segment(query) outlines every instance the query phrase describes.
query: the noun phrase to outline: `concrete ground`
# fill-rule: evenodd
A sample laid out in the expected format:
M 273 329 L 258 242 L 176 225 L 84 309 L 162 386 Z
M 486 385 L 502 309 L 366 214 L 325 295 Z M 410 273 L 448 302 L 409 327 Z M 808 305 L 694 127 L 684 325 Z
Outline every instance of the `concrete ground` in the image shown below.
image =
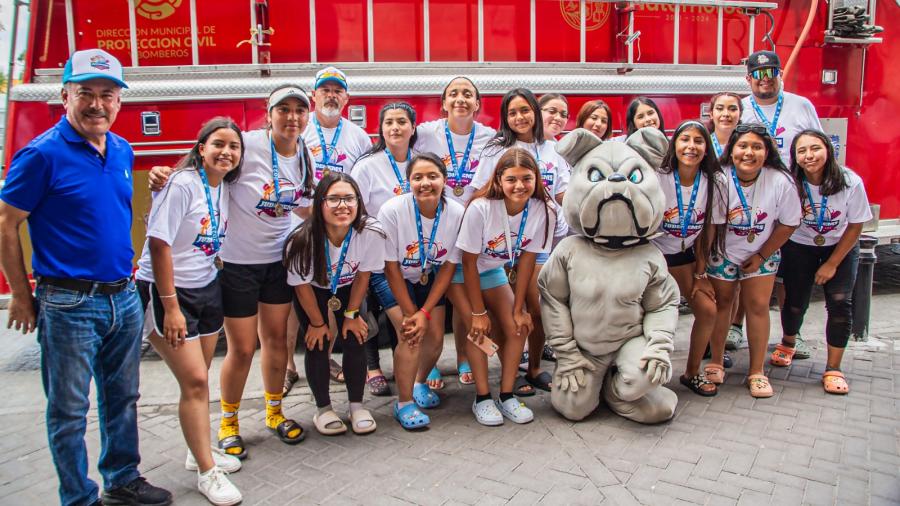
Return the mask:
M 815 349 L 813 357 L 770 372 L 776 394 L 772 399 L 752 400 L 746 388 L 747 349 L 734 353 L 735 365 L 716 398 L 700 398 L 678 384 L 677 377 L 683 370 L 692 316 L 680 317 L 674 357 L 675 376 L 669 386 L 679 395 L 678 409 L 673 421 L 655 426 L 637 425 L 601 408 L 584 422 L 571 423 L 553 412 L 546 394 L 524 399 L 535 412 L 534 423 L 488 428 L 477 425 L 470 411 L 474 387 L 457 384 L 451 339 L 439 363 L 447 382 L 440 407 L 432 412 L 431 429 L 413 434 L 402 430 L 391 417 L 391 398 L 366 398 L 379 425 L 376 433 L 363 437 L 351 435 L 328 438 L 316 434 L 312 426 L 313 403 L 304 379 L 285 401 L 285 411 L 305 426 L 309 437 L 298 446 L 285 446 L 265 431 L 261 381 L 257 366 L 251 374 L 240 415 L 242 431 L 250 453 L 242 470 L 231 477 L 244 494 L 244 504 L 567 504 L 857 504 L 900 505 L 900 257 L 880 248 L 868 342 L 850 344 L 843 363 L 851 388 L 850 396 L 828 396 L 819 384 L 824 367 L 824 305 L 818 296 L 807 316 L 803 333 Z M 34 337 L 0 331 L 0 380 L 6 400 L 0 403 L 0 504 L 30 506 L 57 503 L 56 477 L 47 445 L 38 351 Z M 184 470 L 185 449 L 177 417 L 177 385 L 163 362 L 149 357 L 143 361 L 139 417 L 143 472 L 152 483 L 171 489 L 178 505 L 207 504 L 196 490 L 196 474 Z M 87 438 L 94 480 L 99 445 L 96 412 L 90 413 Z M 217 356 L 211 369 L 211 395 L 217 400 L 221 356 Z M 343 385 L 332 384 L 336 410 L 347 410 Z M 778 313 L 772 311 L 772 345 L 781 337 Z M 211 428 L 218 425 L 218 403 L 214 403 Z M 390 359 L 384 351 L 383 363 L 390 372 Z M 499 375 L 499 364 L 492 364 L 492 375 Z

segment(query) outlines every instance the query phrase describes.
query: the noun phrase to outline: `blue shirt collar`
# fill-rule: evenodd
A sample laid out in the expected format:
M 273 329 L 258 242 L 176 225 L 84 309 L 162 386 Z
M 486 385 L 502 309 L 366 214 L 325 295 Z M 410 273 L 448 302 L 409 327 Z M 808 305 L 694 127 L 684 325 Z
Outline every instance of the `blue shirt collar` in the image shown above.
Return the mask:
M 71 143 L 80 143 L 89 144 L 86 139 L 79 134 L 69 122 L 65 114 L 63 114 L 56 126 L 57 129 L 65 140 Z M 113 142 L 114 138 L 108 131 L 106 134 L 106 141 L 108 146 Z

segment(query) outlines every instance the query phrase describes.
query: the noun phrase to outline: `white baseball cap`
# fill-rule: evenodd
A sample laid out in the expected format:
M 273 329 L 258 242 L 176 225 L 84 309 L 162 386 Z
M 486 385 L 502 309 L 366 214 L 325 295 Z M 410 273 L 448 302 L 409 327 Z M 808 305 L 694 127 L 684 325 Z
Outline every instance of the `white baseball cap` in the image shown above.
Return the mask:
M 280 103 L 289 98 L 295 98 L 299 100 L 309 109 L 310 104 L 307 92 L 299 86 L 290 85 L 278 88 L 271 93 L 268 100 L 268 111 L 270 111 Z
M 122 88 L 128 88 L 125 82 L 121 63 L 112 55 L 100 49 L 88 49 L 74 52 L 65 65 L 62 81 L 63 85 L 69 82 L 82 82 L 92 79 L 102 78 L 110 80 Z

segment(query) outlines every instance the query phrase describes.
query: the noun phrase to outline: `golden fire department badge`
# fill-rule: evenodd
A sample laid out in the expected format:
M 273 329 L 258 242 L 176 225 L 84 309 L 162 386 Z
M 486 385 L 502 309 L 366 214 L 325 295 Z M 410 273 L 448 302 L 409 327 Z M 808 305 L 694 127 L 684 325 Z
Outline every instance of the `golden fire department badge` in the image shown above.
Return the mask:
M 605 2 L 587 2 L 585 8 L 585 15 L 586 31 L 591 31 L 599 29 L 605 24 L 609 17 L 611 10 L 613 4 Z M 574 0 L 559 0 L 560 8 L 562 16 L 568 25 L 576 30 L 580 30 L 580 1 Z
M 172 15 L 181 4 L 183 0 L 137 0 L 135 9 L 138 15 L 151 20 L 159 20 L 164 19 Z

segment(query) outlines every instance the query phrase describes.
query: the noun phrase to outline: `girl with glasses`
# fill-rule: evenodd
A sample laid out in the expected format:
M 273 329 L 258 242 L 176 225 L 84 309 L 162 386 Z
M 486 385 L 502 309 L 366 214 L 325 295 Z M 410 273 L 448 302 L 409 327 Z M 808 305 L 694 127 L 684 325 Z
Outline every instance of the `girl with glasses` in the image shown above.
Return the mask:
M 550 93 L 541 96 L 538 102 L 542 112 L 544 131 L 544 139 L 548 141 L 556 141 L 562 133 L 568 121 L 569 116 L 567 99 L 562 95 L 557 93 Z

